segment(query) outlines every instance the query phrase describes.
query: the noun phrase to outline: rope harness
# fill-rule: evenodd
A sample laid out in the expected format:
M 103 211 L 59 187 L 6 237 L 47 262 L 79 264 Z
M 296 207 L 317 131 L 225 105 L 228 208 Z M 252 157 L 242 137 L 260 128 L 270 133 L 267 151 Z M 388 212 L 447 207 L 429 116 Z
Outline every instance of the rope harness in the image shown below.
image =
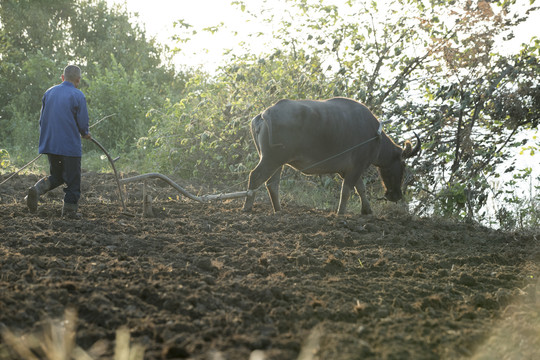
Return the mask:
M 345 154 L 358 148 L 372 141 L 379 139 L 381 139 L 382 133 L 382 124 L 383 123 L 379 122 L 379 127 L 377 131 L 377 135 L 352 147 L 321 161 L 315 163 L 299 171 L 303 172 L 319 165 L 325 162 L 333 159 Z

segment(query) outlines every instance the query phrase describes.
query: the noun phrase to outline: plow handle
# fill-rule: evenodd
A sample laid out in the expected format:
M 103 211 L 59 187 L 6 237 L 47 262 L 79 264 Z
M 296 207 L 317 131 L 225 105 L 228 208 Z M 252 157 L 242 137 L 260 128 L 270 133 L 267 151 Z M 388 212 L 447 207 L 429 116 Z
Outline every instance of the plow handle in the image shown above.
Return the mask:
M 108 159 L 114 172 L 115 178 L 118 188 L 119 193 L 123 208 L 124 212 L 126 212 L 127 211 L 120 183 L 118 176 L 118 174 L 114 164 L 115 159 L 114 161 L 112 158 L 102 145 L 95 139 L 93 137 L 89 139 L 100 148 L 104 153 Z

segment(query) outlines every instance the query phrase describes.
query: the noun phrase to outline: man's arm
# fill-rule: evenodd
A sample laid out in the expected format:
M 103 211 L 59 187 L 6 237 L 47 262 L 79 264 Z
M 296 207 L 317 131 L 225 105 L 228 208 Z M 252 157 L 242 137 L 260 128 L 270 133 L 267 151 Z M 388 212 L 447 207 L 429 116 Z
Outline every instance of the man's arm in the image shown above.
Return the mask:
M 86 100 L 85 96 L 80 91 L 79 105 L 77 109 L 76 119 L 78 128 L 82 138 L 88 139 L 92 138 L 91 137 L 89 131 L 89 118 Z

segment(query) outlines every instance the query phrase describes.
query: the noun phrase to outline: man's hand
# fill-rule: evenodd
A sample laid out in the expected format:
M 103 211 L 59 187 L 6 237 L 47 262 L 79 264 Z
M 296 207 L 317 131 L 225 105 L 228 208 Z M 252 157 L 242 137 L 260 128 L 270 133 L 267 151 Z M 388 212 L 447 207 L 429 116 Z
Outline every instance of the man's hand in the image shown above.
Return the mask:
M 82 136 L 82 138 L 89 140 L 92 138 L 90 133 L 86 133 L 88 134 Z

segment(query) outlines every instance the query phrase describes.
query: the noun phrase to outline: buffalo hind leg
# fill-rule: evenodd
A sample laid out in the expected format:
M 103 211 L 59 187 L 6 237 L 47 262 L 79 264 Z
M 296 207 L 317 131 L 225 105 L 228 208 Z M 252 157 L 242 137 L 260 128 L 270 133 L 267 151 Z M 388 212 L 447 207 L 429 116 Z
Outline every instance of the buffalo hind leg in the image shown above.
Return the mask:
M 340 215 L 344 215 L 346 211 L 347 203 L 349 199 L 351 191 L 355 185 L 358 179 L 358 176 L 353 176 L 347 175 L 343 177 L 342 187 L 341 189 L 340 200 L 337 214 Z
M 271 166 L 267 163 L 261 160 L 254 170 L 250 171 L 249 179 L 248 190 L 252 190 L 252 194 L 247 196 L 243 207 L 243 211 L 248 212 L 252 210 L 253 205 L 255 197 L 255 190 L 259 188 L 262 184 L 272 176 L 281 165 L 276 166 L 274 165 Z
M 372 210 L 369 203 L 366 193 L 364 182 L 362 177 L 360 177 L 357 182 L 355 186 L 356 190 L 358 193 L 361 199 L 362 205 L 361 212 L 363 215 L 367 215 L 372 214 Z
M 279 188 L 282 169 L 284 167 L 279 167 L 276 171 L 270 178 L 266 183 L 266 187 L 273 207 L 275 213 L 281 210 L 281 207 L 279 197 Z

